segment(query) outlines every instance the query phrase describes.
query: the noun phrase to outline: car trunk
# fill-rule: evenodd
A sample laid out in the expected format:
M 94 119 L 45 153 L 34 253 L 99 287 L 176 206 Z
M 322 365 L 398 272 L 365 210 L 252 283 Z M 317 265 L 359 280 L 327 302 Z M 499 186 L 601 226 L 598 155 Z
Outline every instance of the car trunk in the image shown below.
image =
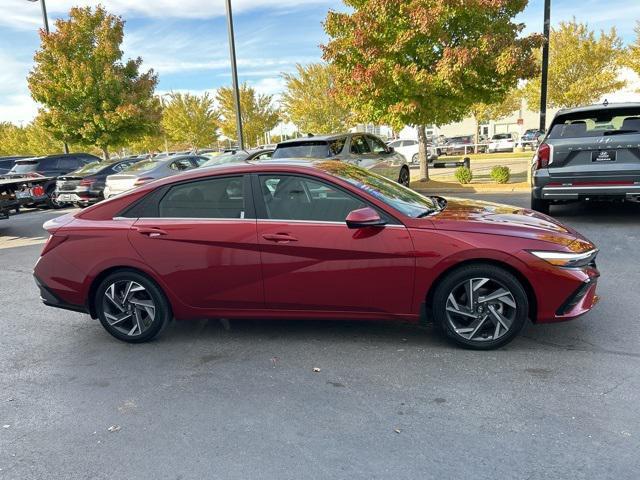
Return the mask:
M 596 178 L 601 182 L 613 182 L 628 181 L 632 182 L 640 178 L 640 134 L 627 134 L 598 137 L 556 139 L 552 140 L 552 157 L 549 167 L 549 174 L 553 179 L 568 181 L 579 179 L 586 181 L 592 178 Z
M 56 184 L 56 188 L 59 192 L 72 191 L 76 190 L 83 178 L 84 177 L 72 176 L 63 176 L 58 178 Z
M 121 175 L 112 175 L 107 178 L 107 184 L 111 193 L 120 193 L 134 188 L 136 182 L 140 177 L 136 175 L 131 175 L 123 174 Z

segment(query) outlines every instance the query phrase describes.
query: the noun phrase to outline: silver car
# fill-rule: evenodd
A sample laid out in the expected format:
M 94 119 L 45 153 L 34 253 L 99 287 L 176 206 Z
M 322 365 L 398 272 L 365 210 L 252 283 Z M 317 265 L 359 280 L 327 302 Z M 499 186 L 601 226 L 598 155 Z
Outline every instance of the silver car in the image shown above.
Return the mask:
M 354 164 L 389 178 L 403 185 L 408 186 L 410 182 L 410 173 L 407 161 L 404 156 L 385 144 L 381 139 L 374 135 L 366 133 L 349 133 L 340 135 L 318 136 L 312 136 L 284 141 L 278 144 L 271 158 L 275 160 L 287 158 L 322 158 L 339 160 Z
M 533 160 L 531 204 L 532 209 L 545 213 L 549 212 L 550 204 L 570 201 L 593 200 L 640 200 L 640 111 L 640 103 L 623 103 L 598 105 L 562 110 L 557 113 Z
M 118 174 L 108 176 L 106 180 L 106 185 L 104 191 L 104 197 L 108 198 L 132 189 L 153 180 L 174 175 L 184 171 L 199 167 L 209 159 L 203 156 L 185 155 L 167 157 L 158 157 L 138 162 L 128 169 Z

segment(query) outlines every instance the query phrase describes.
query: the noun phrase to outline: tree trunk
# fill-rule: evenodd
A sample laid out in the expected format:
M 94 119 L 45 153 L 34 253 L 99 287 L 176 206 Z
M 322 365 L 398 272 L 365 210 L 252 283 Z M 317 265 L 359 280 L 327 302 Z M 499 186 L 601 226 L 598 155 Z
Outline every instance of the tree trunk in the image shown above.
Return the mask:
M 63 142 L 64 153 L 67 154 L 69 154 L 69 149 L 68 144 L 65 140 L 65 142 Z
M 419 174 L 421 182 L 425 182 L 429 180 L 428 161 L 428 149 L 426 132 L 424 124 L 416 126 L 418 135 L 419 147 Z
M 103 153 L 103 160 L 107 160 L 110 158 L 108 148 L 107 146 L 102 146 L 101 149 Z

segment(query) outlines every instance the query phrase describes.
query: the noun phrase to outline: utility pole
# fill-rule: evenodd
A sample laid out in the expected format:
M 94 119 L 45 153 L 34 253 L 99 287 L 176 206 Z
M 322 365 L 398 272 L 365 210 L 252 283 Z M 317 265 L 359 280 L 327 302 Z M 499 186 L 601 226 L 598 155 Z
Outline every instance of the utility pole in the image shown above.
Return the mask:
M 542 132 L 546 130 L 547 97 L 548 81 L 549 52 L 550 32 L 550 4 L 551 0 L 544 0 L 544 25 L 543 29 L 544 41 L 542 52 L 541 82 L 540 103 L 540 121 L 539 128 Z
M 232 86 L 235 100 L 236 126 L 238 141 L 238 146 L 240 150 L 244 150 L 243 132 L 241 114 L 241 109 L 240 96 L 238 84 L 237 70 L 235 46 L 233 23 L 232 13 L 231 0 L 226 0 L 226 9 L 230 54 L 232 73 Z

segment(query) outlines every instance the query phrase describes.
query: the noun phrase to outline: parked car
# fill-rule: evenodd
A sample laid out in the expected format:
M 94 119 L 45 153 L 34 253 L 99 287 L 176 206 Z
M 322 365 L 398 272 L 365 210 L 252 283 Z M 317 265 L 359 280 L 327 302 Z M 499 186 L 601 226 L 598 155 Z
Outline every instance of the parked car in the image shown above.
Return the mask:
M 219 154 L 217 152 L 205 155 L 205 156 L 209 158 L 202 166 L 202 168 L 216 166 L 225 165 L 231 163 L 243 162 L 253 160 L 257 161 L 271 158 L 275 149 L 269 148 L 258 148 L 256 149 L 232 151 L 227 153 Z
M 538 138 L 542 135 L 544 135 L 544 131 L 537 129 L 527 129 L 520 138 L 520 143 L 523 147 L 530 146 L 533 150 L 537 147 L 538 143 Z
M 73 153 L 71 154 L 61 154 L 38 157 L 25 158 L 16 160 L 14 165 L 7 175 L 13 177 L 31 176 L 38 175 L 51 178 L 43 185 L 44 189 L 43 195 L 32 198 L 35 205 L 45 204 L 54 207 L 58 206 L 55 200 L 55 190 L 57 177 L 67 174 L 93 162 L 100 161 L 100 158 L 87 153 Z
M 475 349 L 497 348 L 513 340 L 528 318 L 537 323 L 565 321 L 588 312 L 596 302 L 596 247 L 579 233 L 544 215 L 516 207 L 467 200 L 425 196 L 347 162 L 327 160 L 312 162 L 300 160 L 236 163 L 220 168 L 200 169 L 157 181 L 86 209 L 48 221 L 44 226 L 51 235 L 33 272 L 45 305 L 90 313 L 113 336 L 126 342 L 143 342 L 154 338 L 168 321 L 213 318 L 389 319 L 406 322 L 436 321 L 454 342 Z
M 505 152 L 513 152 L 515 148 L 516 142 L 515 138 L 513 133 L 501 133 L 499 134 L 495 134 L 492 136 L 487 148 L 488 153 Z
M 205 163 L 208 159 L 204 156 L 188 155 L 176 155 L 167 157 L 158 157 L 138 162 L 120 173 L 107 176 L 104 191 L 104 197 L 109 198 L 127 191 L 154 180 L 178 174 L 178 173 L 199 167 Z
M 396 151 L 404 156 L 406 160 L 412 164 L 419 164 L 419 143 L 417 140 L 409 139 L 398 139 L 387 143 L 388 146 L 393 148 Z M 428 161 L 432 162 L 438 159 L 435 147 L 432 144 L 428 144 Z
M 69 174 L 58 177 L 56 184 L 55 197 L 55 201 L 60 205 L 69 204 L 73 204 L 84 207 L 104 199 L 104 192 L 107 176 L 121 172 L 132 166 L 139 161 L 137 158 L 126 158 L 121 160 L 93 162 Z
M 548 213 L 550 204 L 571 201 L 596 200 L 629 200 L 640 201 L 640 157 L 638 153 L 640 146 L 640 103 L 622 103 L 616 104 L 597 105 L 561 110 L 556 114 L 546 135 L 538 148 L 532 164 L 532 182 L 531 205 L 534 210 Z
M 444 143 L 439 144 L 436 149 L 438 155 L 467 155 L 475 152 L 475 135 L 465 135 L 463 136 L 459 136 L 447 138 Z M 479 146 L 477 151 L 481 153 L 484 152 L 484 146 Z
M 8 156 L 6 157 L 0 157 L 0 176 L 8 173 L 13 167 L 17 159 L 32 158 L 28 156 Z
M 410 182 L 410 173 L 408 164 L 404 156 L 385 144 L 381 139 L 374 135 L 366 133 L 349 133 L 345 134 L 322 136 L 314 136 L 289 140 L 279 143 L 272 155 L 272 159 L 301 158 L 331 159 L 343 161 L 367 169 L 391 179 L 403 185 L 408 186 Z

